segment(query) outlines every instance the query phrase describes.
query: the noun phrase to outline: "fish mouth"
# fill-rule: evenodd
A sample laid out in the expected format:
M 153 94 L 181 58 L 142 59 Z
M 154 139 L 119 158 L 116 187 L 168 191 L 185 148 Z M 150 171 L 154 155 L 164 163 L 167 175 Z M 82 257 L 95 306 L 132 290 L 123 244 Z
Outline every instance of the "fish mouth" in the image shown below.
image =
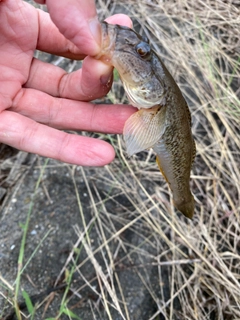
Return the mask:
M 111 27 L 112 26 L 105 22 L 102 22 L 101 25 L 101 49 L 98 55 L 95 56 L 96 59 L 101 60 L 107 64 L 112 65 L 112 58 L 114 53 L 116 41 L 116 37 L 117 33 L 115 28 Z

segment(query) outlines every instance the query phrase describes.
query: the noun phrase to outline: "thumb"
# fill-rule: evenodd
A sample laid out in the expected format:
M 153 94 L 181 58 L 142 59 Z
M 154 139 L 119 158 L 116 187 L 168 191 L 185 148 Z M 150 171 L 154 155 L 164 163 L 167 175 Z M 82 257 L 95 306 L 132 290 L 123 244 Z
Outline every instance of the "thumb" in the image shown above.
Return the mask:
M 97 17 L 97 14 L 94 0 L 67 0 L 69 1 L 61 0 L 47 0 L 45 1 L 41 0 L 36 1 L 42 3 L 46 3 L 49 12 L 52 20 L 58 28 L 61 33 L 68 39 L 73 42 L 76 46 L 80 48 L 82 53 L 87 55 L 91 55 L 93 56 L 99 53 L 100 47 L 100 24 Z

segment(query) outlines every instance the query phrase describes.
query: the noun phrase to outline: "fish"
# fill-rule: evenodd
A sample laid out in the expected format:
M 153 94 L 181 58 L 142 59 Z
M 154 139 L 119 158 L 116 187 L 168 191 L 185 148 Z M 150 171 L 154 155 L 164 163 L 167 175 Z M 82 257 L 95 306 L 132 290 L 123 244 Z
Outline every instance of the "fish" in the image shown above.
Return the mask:
M 177 84 L 168 70 L 160 58 L 150 45 L 149 40 L 146 36 L 142 36 L 132 29 L 124 26 L 108 24 L 107 22 L 101 22 L 101 51 L 95 58 L 100 60 L 107 64 L 116 68 L 119 74 L 129 101 L 134 106 L 139 110 L 129 117 L 124 126 L 123 135 L 128 155 L 130 156 L 147 149 L 152 148 L 156 154 L 156 162 L 172 193 L 174 207 L 187 217 L 191 219 L 194 213 L 195 201 L 190 189 L 190 175 L 196 152 L 196 148 L 191 129 L 191 117 L 189 108 Z

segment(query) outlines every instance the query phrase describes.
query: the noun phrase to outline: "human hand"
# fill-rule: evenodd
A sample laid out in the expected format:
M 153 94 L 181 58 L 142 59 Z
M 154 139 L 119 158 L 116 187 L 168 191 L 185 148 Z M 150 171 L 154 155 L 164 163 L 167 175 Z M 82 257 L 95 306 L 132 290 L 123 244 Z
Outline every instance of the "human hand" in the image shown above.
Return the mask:
M 75 59 L 81 59 L 88 55 L 94 56 L 100 51 L 100 26 L 97 19 L 95 6 L 93 0 L 71 0 L 67 1 L 61 0 L 35 1 L 39 3 L 46 3 L 51 16 L 51 20 L 49 14 L 35 8 L 22 0 L 0 0 L 0 135 L 0 142 L 10 145 L 18 149 L 57 159 L 62 161 L 80 165 L 99 166 L 107 164 L 113 160 L 115 153 L 111 145 L 101 140 L 71 134 L 58 130 L 64 129 L 94 131 L 98 132 L 121 133 L 125 121 L 134 111 L 132 107 L 120 105 L 93 105 L 89 101 L 103 96 L 109 91 L 112 81 L 112 68 L 88 56 L 85 59 L 81 70 L 68 74 L 60 68 L 33 58 L 35 49 Z M 126 16 L 120 14 L 107 19 L 108 22 L 131 26 L 131 20 Z

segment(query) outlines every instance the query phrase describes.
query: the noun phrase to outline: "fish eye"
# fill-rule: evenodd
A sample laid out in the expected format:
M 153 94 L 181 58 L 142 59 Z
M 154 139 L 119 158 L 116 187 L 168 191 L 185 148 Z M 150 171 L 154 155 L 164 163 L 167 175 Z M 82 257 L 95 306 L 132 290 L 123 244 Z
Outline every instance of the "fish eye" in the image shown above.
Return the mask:
M 137 53 L 141 56 L 140 57 L 147 60 L 150 59 L 151 55 L 151 49 L 148 43 L 144 42 L 140 42 L 135 48 Z

